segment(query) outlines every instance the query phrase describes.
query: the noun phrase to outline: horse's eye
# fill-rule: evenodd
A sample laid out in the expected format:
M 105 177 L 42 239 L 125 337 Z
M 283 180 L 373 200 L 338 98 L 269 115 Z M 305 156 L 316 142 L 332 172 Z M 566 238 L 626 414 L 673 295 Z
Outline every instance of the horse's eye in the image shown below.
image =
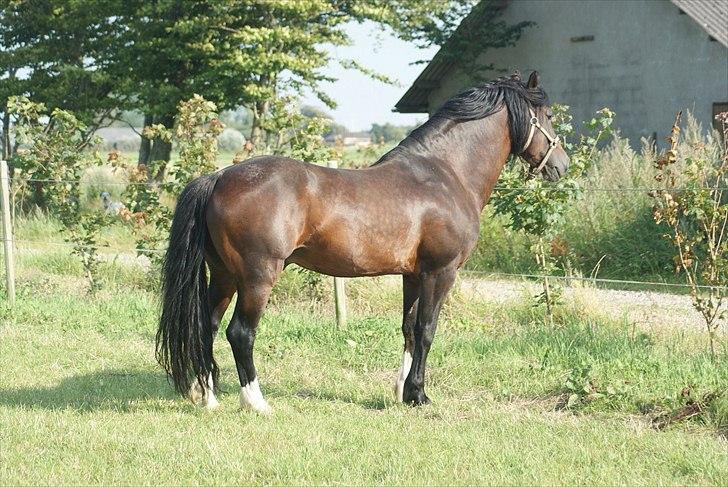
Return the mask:
M 553 113 L 551 112 L 547 112 L 547 117 L 549 120 L 552 119 L 553 115 Z

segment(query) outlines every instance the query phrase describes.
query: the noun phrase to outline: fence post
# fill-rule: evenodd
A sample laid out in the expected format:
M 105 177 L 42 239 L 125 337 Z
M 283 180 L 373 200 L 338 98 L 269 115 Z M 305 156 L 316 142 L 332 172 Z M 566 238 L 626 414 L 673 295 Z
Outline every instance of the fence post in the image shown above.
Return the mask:
M 7 295 L 10 306 L 14 306 L 15 300 L 15 273 L 13 253 L 13 244 L 12 223 L 10 215 L 10 184 L 8 166 L 5 160 L 0 161 L 0 182 L 1 200 L 0 198 L 3 226 L 4 257 L 6 273 Z
M 334 277 L 335 304 L 337 328 L 342 329 L 346 327 L 347 317 L 347 312 L 345 288 L 345 283 L 344 278 L 338 277 Z M 338 160 L 330 160 L 328 163 L 328 167 L 333 168 L 338 168 Z

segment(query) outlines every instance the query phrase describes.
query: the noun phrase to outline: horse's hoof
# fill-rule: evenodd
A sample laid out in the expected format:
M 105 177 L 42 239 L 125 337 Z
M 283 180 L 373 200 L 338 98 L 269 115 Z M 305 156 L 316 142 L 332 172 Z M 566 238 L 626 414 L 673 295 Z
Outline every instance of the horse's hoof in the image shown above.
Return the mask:
M 393 386 L 393 394 L 395 402 L 403 403 L 404 384 L 402 380 L 398 379 L 399 380 L 396 380 Z
M 220 405 L 212 389 L 212 379 L 210 375 L 208 382 L 210 388 L 206 389 L 202 388 L 197 381 L 193 382 L 188 393 L 188 397 L 193 404 L 203 407 L 206 409 L 211 410 L 217 409 Z
M 423 393 L 421 396 L 410 402 L 410 403 L 413 407 L 422 406 L 426 405 L 431 404 L 431 400 Z
M 245 402 L 241 399 L 241 408 L 245 410 L 249 410 L 254 412 L 263 416 L 273 416 L 273 409 L 265 401 L 262 403 L 252 404 Z
M 272 415 L 273 411 L 264 398 L 261 393 L 257 379 L 254 380 L 254 381 L 241 388 L 240 397 L 240 402 L 241 408 L 251 410 L 259 414 L 266 416 Z
M 215 394 L 210 394 L 209 397 L 205 398 L 205 399 L 202 404 L 207 410 L 214 410 L 218 408 L 219 408 L 220 404 L 214 395 Z
M 415 391 L 404 391 L 404 403 L 409 404 L 412 406 L 420 406 L 430 404 L 431 400 L 427 397 L 423 390 L 419 390 Z

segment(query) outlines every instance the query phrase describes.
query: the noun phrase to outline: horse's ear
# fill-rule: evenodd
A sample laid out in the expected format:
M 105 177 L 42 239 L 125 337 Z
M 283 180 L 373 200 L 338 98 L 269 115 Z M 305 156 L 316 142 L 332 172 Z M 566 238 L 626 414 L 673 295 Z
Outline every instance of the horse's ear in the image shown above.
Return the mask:
M 530 89 L 538 87 L 540 83 L 539 75 L 538 71 L 533 71 L 529 77 L 528 81 L 527 86 Z
M 511 80 L 517 81 L 521 81 L 521 78 L 520 73 L 517 69 L 511 76 Z

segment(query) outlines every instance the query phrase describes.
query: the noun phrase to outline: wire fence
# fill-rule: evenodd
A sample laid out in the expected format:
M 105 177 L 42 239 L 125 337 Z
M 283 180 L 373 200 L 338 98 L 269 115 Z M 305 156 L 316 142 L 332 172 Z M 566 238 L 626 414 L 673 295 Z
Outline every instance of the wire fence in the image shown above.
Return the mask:
M 571 188 L 554 185 L 535 187 L 506 187 L 497 185 L 493 187 L 493 191 L 507 191 L 518 192 L 541 191 L 573 191 L 596 192 L 629 192 L 646 193 L 657 191 L 666 191 L 666 188 L 654 187 L 616 187 L 612 188 L 596 187 L 575 187 Z M 134 182 L 114 181 L 91 182 L 87 181 L 31 178 L 10 178 L 11 183 L 25 183 L 32 182 L 48 184 L 75 184 L 101 186 L 139 186 L 160 187 L 163 183 L 151 181 Z M 705 187 L 669 188 L 670 193 L 671 192 L 704 191 L 702 190 L 728 191 L 728 187 L 717 187 L 707 186 Z
M 573 275 L 566 275 L 522 273 L 511 273 L 470 269 L 464 269 L 459 272 L 468 278 L 483 279 L 536 280 L 551 279 L 565 282 L 568 286 L 574 282 L 581 282 L 595 285 L 602 284 L 612 287 L 619 286 L 625 287 L 641 286 L 645 288 L 658 288 L 693 289 L 689 284 L 683 283 L 602 278 Z M 27 248 L 34 246 L 39 249 L 47 246 L 71 249 L 78 248 L 95 249 L 132 257 L 145 254 L 165 254 L 167 249 L 159 249 L 120 247 L 105 244 L 91 245 L 81 245 L 63 241 L 58 241 L 15 239 L 10 241 L 16 245 L 21 244 Z M 714 289 L 720 291 L 728 292 L 728 286 L 718 286 L 696 285 L 700 289 Z
M 462 270 L 461 275 L 472 282 L 500 280 L 517 281 L 542 281 L 546 279 L 562 281 L 568 288 L 578 282 L 596 287 L 600 285 L 613 289 L 633 289 L 638 286 L 644 289 L 684 290 L 693 288 L 685 283 L 622 279 L 559 275 L 547 275 L 527 272 L 521 273 L 512 273 L 476 270 Z M 118 256 L 128 256 L 134 259 L 139 255 L 150 254 L 163 255 L 167 249 L 157 248 L 134 248 L 102 243 L 94 245 L 88 244 L 77 244 L 68 241 L 17 239 L 3 237 L 4 244 L 9 244 L 18 250 L 34 250 L 49 247 L 70 249 L 94 249 L 103 255 L 114 254 Z M 111 186 L 148 186 L 159 187 L 160 183 L 151 181 L 139 182 L 109 181 L 83 181 L 17 177 L 7 179 L 8 183 L 69 184 L 79 184 L 98 187 Z M 493 190 L 508 191 L 565 191 L 647 193 L 665 189 L 646 187 L 630 187 L 608 188 L 598 187 L 566 188 L 545 186 L 536 188 L 531 187 L 511 188 L 496 186 Z M 675 191 L 728 190 L 728 188 L 719 187 L 693 188 L 669 189 Z M 702 286 L 698 289 L 713 289 L 722 292 L 728 291 L 728 286 Z M 341 290 L 337 289 L 337 301 L 343 293 L 343 285 Z M 481 289 L 477 286 L 470 286 L 472 292 Z

